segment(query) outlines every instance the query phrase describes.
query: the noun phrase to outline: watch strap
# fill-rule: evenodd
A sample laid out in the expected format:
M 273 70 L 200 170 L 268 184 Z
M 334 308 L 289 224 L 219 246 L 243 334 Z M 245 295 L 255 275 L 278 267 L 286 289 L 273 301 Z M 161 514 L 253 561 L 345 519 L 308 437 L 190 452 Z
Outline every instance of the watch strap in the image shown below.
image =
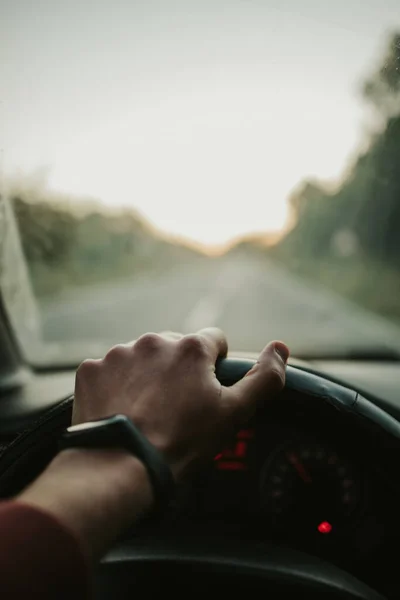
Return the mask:
M 118 414 L 110 417 L 76 425 L 66 429 L 63 433 L 59 445 L 60 450 L 75 447 L 92 449 L 111 448 L 115 449 L 120 448 L 129 452 L 143 463 L 147 470 L 154 494 L 154 512 L 160 512 L 168 506 L 175 487 L 175 483 L 170 468 L 160 453 L 138 429 L 126 415 Z

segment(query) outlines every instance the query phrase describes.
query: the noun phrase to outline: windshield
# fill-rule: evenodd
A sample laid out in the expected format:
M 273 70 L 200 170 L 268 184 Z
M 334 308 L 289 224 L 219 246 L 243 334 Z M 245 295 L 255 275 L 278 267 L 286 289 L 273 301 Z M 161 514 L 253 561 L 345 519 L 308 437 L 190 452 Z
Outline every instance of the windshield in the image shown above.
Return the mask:
M 339 0 L 330 3 L 313 0 L 145 0 L 131 3 L 124 0 L 42 0 L 0 0 L 0 34 L 2 42 L 0 117 L 2 195 L 13 211 L 29 277 L 18 278 L 18 288 L 28 285 L 38 318 L 38 349 L 22 348 L 31 362 L 78 361 L 89 354 L 100 354 L 110 345 L 135 339 L 145 331 L 195 331 L 204 326 L 220 326 L 226 333 L 232 350 L 257 353 L 269 339 L 283 339 L 297 356 L 397 356 L 400 348 L 400 9 L 399 0 Z M 15 323 L 22 321 L 12 298 L 6 295 L 7 310 Z M 8 254 L 8 273 L 13 275 L 15 254 Z

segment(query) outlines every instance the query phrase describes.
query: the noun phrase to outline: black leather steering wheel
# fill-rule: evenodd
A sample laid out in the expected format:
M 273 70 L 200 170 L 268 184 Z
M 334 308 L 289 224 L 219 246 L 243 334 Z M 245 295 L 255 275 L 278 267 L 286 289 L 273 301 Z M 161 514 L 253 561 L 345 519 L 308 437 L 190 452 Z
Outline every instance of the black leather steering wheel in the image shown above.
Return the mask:
M 147 539 L 131 539 L 116 546 L 103 560 L 96 573 L 97 598 L 127 598 L 130 590 L 137 593 L 139 587 L 148 585 L 149 576 L 153 585 L 163 581 L 161 592 L 165 590 L 166 581 L 189 581 L 191 586 L 190 593 L 185 587 L 181 590 L 192 598 L 203 597 L 206 590 L 202 586 L 202 582 L 211 577 L 216 591 L 219 585 L 226 596 L 228 588 L 235 592 L 240 588 L 266 593 L 285 594 L 285 598 L 296 597 L 302 592 L 309 598 L 327 598 L 371 600 L 383 600 L 382 596 L 349 574 L 334 566 L 302 553 L 266 544 L 245 544 L 241 540 L 236 546 L 229 542 L 229 546 L 221 540 L 214 540 L 204 547 L 196 540 L 182 545 L 178 540 L 165 540 L 152 536 Z M 57 441 L 62 430 L 70 424 L 73 396 L 69 396 L 44 414 L 30 427 L 19 435 L 0 455 L 0 497 L 9 497 L 17 492 L 36 476 L 57 451 Z M 400 439 L 400 422 L 354 390 L 297 367 L 288 366 L 286 373 L 286 389 L 329 403 L 338 410 L 350 414 L 385 432 L 396 439 Z M 216 366 L 216 376 L 223 385 L 230 386 L 243 377 L 256 361 L 248 359 L 227 358 L 219 360 Z
M 286 369 L 286 379 L 285 388 L 297 392 L 320 399 L 330 404 L 339 411 L 351 414 L 358 418 L 367 420 L 370 424 L 383 430 L 395 438 L 400 439 L 400 423 L 392 416 L 356 391 L 301 368 L 288 365 Z M 241 359 L 230 358 L 220 360 L 216 367 L 216 375 L 222 385 L 232 385 L 244 376 L 254 365 L 256 361 L 249 359 Z

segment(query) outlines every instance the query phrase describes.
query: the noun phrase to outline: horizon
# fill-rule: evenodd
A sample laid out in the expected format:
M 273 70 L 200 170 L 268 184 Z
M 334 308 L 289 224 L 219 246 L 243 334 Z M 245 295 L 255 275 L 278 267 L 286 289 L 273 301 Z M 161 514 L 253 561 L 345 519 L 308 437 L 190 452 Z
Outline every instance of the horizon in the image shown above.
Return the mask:
M 5 41 L 6 59 L 0 67 L 0 77 L 7 83 L 0 110 L 0 132 L 2 139 L 2 171 L 8 176 L 47 170 L 49 189 L 61 194 L 96 199 L 109 209 L 131 208 L 163 234 L 209 249 L 223 248 L 248 235 L 279 235 L 289 226 L 287 196 L 306 178 L 332 182 L 338 181 L 363 140 L 369 125 L 364 105 L 357 94 L 362 81 L 377 62 L 389 31 L 400 22 L 400 13 L 395 0 L 388 0 L 384 12 L 379 1 L 361 7 L 355 0 L 340 1 L 328 9 L 313 0 L 290 0 L 283 9 L 276 0 L 262 3 L 171 1 L 150 0 L 140 6 L 122 1 L 96 3 L 96 12 L 91 11 L 90 2 L 45 2 L 32 13 L 29 0 L 17 0 L 5 10 L 5 0 L 0 0 L 5 17 L 0 24 L 0 34 Z
M 85 198 L 63 192 L 49 187 L 43 174 L 39 168 L 37 173 L 29 174 L 19 177 L 4 179 L 4 196 L 10 200 L 14 197 L 20 197 L 25 201 L 34 203 L 39 202 L 44 202 L 70 212 L 79 218 L 99 212 L 104 215 L 108 215 L 116 217 L 122 216 L 127 212 L 140 221 L 151 234 L 172 243 L 184 245 L 209 256 L 218 256 L 225 253 L 243 241 L 260 241 L 260 237 L 263 238 L 263 243 L 268 247 L 279 241 L 290 228 L 290 224 L 278 232 L 258 231 L 251 231 L 240 234 L 222 243 L 209 244 L 198 241 L 184 235 L 172 233 L 162 229 L 136 207 L 128 206 L 107 205 L 99 199 L 93 198 Z

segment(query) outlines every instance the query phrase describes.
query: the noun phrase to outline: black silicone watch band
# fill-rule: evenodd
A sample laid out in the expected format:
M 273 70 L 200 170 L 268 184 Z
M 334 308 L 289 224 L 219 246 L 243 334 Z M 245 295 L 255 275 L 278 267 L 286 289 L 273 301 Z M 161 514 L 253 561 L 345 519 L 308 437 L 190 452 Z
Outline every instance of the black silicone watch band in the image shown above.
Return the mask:
M 159 512 L 165 509 L 172 497 L 175 485 L 171 470 L 160 453 L 134 425 L 130 419 L 124 415 L 114 415 L 114 416 L 73 426 L 65 430 L 59 444 L 59 449 L 74 448 L 87 448 L 94 449 L 111 448 L 115 449 L 120 448 L 129 452 L 140 460 L 146 467 L 154 491 L 154 511 Z

